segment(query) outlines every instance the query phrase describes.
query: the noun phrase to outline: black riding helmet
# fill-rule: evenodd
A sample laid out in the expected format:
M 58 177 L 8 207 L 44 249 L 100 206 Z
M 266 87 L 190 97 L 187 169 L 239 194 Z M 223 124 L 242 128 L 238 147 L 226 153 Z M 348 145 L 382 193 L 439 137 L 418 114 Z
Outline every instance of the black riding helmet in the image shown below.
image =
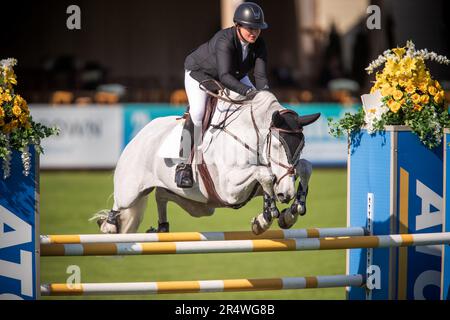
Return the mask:
M 268 28 L 268 24 L 264 20 L 264 15 L 263 11 L 261 7 L 255 3 L 251 2 L 244 2 L 238 6 L 234 14 L 233 22 L 240 25 L 254 29 L 264 29 Z

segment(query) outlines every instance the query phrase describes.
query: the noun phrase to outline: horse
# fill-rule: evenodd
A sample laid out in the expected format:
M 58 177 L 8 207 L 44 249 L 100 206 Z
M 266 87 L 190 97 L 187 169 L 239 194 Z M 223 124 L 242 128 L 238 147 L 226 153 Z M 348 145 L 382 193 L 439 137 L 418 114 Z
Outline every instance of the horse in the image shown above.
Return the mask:
M 297 221 L 297 217 L 306 213 L 306 199 L 309 181 L 312 171 L 311 162 L 299 158 L 304 145 L 303 127 L 314 122 L 321 114 L 301 116 L 282 106 L 270 91 L 261 91 L 250 102 L 243 99 L 237 105 L 233 99 L 218 99 L 209 127 L 205 132 L 200 146 L 194 150 L 200 159 L 199 163 L 193 163 L 194 186 L 188 189 L 178 188 L 174 180 L 176 164 L 182 160 L 174 156 L 163 156 L 161 150 L 165 141 L 183 126 L 183 119 L 176 116 L 159 117 L 149 122 L 127 145 L 120 156 L 114 172 L 114 203 L 111 210 L 104 210 L 94 215 L 102 233 L 135 233 L 142 221 L 149 194 L 155 190 L 158 215 L 158 229 L 152 228 L 146 232 L 169 232 L 169 224 L 167 214 L 167 203 L 172 200 L 193 217 L 212 216 L 216 208 L 227 207 L 237 209 L 244 206 L 252 197 L 263 196 L 263 211 L 251 220 L 251 230 L 256 234 L 260 234 L 269 229 L 274 219 L 278 219 L 278 223 L 281 228 L 289 228 Z M 288 203 L 295 198 L 292 205 L 280 213 L 276 206 L 276 201 Z M 299 190 L 295 190 L 296 177 L 300 177 Z

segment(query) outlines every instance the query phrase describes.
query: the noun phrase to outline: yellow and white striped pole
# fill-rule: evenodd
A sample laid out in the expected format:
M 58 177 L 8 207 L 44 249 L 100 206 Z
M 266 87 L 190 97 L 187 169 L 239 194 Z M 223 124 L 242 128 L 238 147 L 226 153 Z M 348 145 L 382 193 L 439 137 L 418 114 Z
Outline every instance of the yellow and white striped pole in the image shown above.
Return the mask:
M 80 244 L 103 243 L 150 242 L 166 242 L 189 241 L 210 241 L 233 240 L 273 239 L 306 238 L 317 238 L 347 236 L 361 236 L 365 234 L 365 229 L 360 227 L 353 227 L 351 228 L 318 228 L 302 229 L 280 230 L 269 230 L 260 235 L 255 235 L 251 232 L 247 231 L 211 232 L 185 232 L 163 233 L 146 233 L 124 234 L 102 234 L 58 235 L 40 235 L 40 241 L 41 245 L 54 244 Z
M 149 294 L 180 293 L 220 292 L 243 291 L 282 290 L 295 289 L 322 288 L 356 286 L 362 286 L 364 281 L 363 275 L 334 275 L 330 276 L 293 277 L 265 279 L 240 279 L 220 280 L 186 281 L 152 282 L 122 283 L 101 283 L 71 284 L 45 284 L 41 286 L 41 295 L 47 296 L 86 295 L 102 295 L 125 294 Z
M 51 244 L 41 246 L 41 256 L 92 256 L 115 255 L 142 255 L 167 254 L 212 253 L 253 252 L 288 251 L 319 250 L 348 249 L 355 248 L 378 248 L 412 246 L 435 245 L 446 244 L 450 244 L 450 232 L 444 233 L 405 234 L 393 235 L 323 238 L 295 239 L 263 240 L 244 240 L 210 241 L 165 242 L 133 243 L 105 243 L 83 244 Z

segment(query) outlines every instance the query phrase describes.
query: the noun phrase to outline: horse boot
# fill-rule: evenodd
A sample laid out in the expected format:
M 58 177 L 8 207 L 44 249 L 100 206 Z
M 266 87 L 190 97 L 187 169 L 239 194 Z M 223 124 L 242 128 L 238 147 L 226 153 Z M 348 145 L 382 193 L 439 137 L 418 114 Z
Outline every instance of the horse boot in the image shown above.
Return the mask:
M 145 232 L 148 233 L 165 233 L 169 232 L 169 223 L 167 222 L 158 222 L 158 228 L 151 227 Z
M 189 154 L 188 159 L 186 163 L 182 162 L 177 165 L 175 171 L 175 182 L 178 188 L 191 188 L 193 185 L 193 178 L 192 165 L 191 165 L 194 153 L 193 151 L 194 145 L 194 125 L 189 114 L 186 119 L 184 124 L 181 138 L 180 149 L 180 157 L 184 159 L 184 152 L 186 143 L 186 139 L 189 138 L 190 140 Z

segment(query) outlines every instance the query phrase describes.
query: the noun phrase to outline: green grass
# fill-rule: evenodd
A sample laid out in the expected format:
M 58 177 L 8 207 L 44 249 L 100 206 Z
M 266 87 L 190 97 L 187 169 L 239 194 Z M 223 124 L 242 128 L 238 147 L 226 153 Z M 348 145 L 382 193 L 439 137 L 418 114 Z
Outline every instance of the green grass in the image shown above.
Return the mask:
M 111 257 L 41 257 L 41 283 L 66 282 L 68 275 L 65 270 L 72 264 L 81 267 L 81 282 L 128 282 L 249 278 L 293 277 L 300 276 L 345 274 L 345 250 L 328 251 L 253 253 L 207 254 Z M 112 204 L 111 195 L 113 191 L 112 172 L 43 172 L 41 176 L 41 234 L 66 234 L 99 233 L 96 223 L 88 221 L 92 214 L 101 209 L 110 208 Z M 308 213 L 304 217 L 300 217 L 294 228 L 324 227 L 340 227 L 346 225 L 346 170 L 334 170 L 316 169 L 311 179 L 308 200 Z M 250 219 L 262 210 L 262 198 L 258 197 L 239 210 L 219 209 L 212 217 L 193 218 L 175 204 L 170 203 L 168 208 L 171 231 L 217 231 L 250 230 Z M 345 288 L 322 289 L 224 293 L 215 293 L 138 296 L 104 296 L 82 297 L 86 299 L 228 299 L 345 299 Z M 151 225 L 156 226 L 157 214 L 153 193 L 150 198 L 144 220 L 138 232 L 143 232 Z M 278 228 L 276 222 L 271 228 Z

